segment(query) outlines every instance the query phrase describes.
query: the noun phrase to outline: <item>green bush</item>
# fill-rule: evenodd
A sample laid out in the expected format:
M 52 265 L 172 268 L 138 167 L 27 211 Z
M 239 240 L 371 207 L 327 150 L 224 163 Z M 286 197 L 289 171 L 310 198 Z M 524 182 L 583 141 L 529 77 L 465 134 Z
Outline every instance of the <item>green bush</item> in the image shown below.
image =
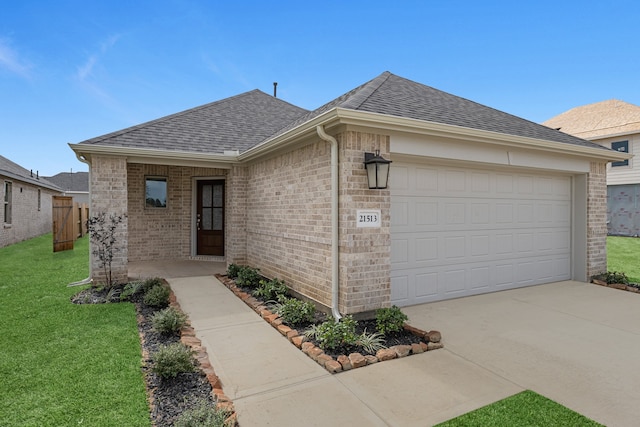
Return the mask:
M 236 280 L 236 283 L 241 286 L 252 287 L 257 287 L 261 279 L 262 279 L 259 273 L 259 270 L 254 268 L 244 266 L 239 269 Z
M 618 272 L 612 271 L 614 272 L 608 272 L 597 277 L 604 281 L 608 284 L 625 284 L 625 285 L 629 284 L 629 280 L 626 274 L 622 272 Z
M 142 292 L 146 294 L 150 289 L 156 286 L 165 284 L 164 283 L 164 281 L 160 278 L 157 277 L 153 278 L 149 278 L 143 281 L 142 286 Z
M 252 292 L 254 296 L 262 298 L 266 300 L 272 300 L 283 301 L 287 294 L 288 289 L 282 280 L 274 279 L 272 280 L 260 280 L 257 289 Z
M 303 323 L 312 322 L 314 318 L 316 309 L 315 305 L 311 302 L 303 301 L 293 298 L 289 298 L 282 301 L 276 313 L 282 318 L 282 320 L 286 323 L 292 326 L 295 326 Z
M 177 332 L 186 324 L 187 316 L 180 311 L 172 307 L 169 307 L 153 314 L 151 318 L 151 322 L 154 330 L 159 333 L 166 335 L 171 335 Z
M 152 371 L 164 379 L 174 378 L 181 373 L 194 372 L 195 368 L 193 360 L 193 351 L 189 348 L 178 342 L 162 347 L 152 356 L 153 362 Z
M 123 289 L 122 293 L 120 295 L 120 301 L 128 301 L 134 296 L 142 292 L 143 288 L 143 282 L 139 281 L 134 281 L 126 284 Z
M 376 325 L 377 331 L 383 335 L 402 331 L 404 324 L 409 318 L 395 305 L 389 308 L 384 308 L 376 310 Z
M 231 413 L 224 409 L 218 409 L 215 405 L 202 400 L 201 400 L 192 408 L 182 412 L 174 422 L 174 427 L 226 427 L 234 425 L 233 421 L 226 422 L 231 414 Z
M 339 321 L 329 320 L 311 328 L 307 335 L 311 335 L 318 341 L 319 347 L 325 350 L 334 350 L 340 347 L 344 347 L 356 345 L 358 337 L 355 331 L 357 323 L 352 316 L 345 316 Z
M 372 333 L 367 333 L 366 330 L 357 338 L 356 344 L 358 347 L 362 347 L 364 351 L 369 353 L 374 354 L 380 349 L 385 348 L 384 342 L 385 344 L 384 336 L 381 334 L 376 332 Z
M 244 267 L 233 263 L 228 266 L 227 271 L 227 276 L 232 279 L 236 279 L 240 270 Z
M 145 304 L 152 307 L 161 308 L 167 307 L 169 303 L 170 291 L 169 287 L 163 284 L 152 286 L 144 295 L 143 300 Z

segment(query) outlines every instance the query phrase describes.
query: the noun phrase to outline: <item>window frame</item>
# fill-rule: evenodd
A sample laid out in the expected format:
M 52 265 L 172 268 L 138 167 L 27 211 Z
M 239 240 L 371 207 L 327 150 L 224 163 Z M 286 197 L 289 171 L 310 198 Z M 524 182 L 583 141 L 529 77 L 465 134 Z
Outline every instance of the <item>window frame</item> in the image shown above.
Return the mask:
M 629 143 L 628 139 L 623 141 L 616 141 L 611 143 L 611 149 L 620 152 L 629 153 Z M 625 159 L 627 160 L 612 162 L 610 166 L 615 167 L 629 166 L 629 159 Z
M 3 222 L 8 225 L 12 224 L 12 181 L 4 180 L 4 187 L 3 210 Z
M 149 175 L 144 177 L 144 186 L 145 190 L 144 195 L 144 208 L 152 210 L 159 209 L 166 209 L 168 206 L 168 177 L 166 176 Z M 148 201 L 149 197 L 147 197 L 149 189 L 149 182 L 164 182 L 164 205 L 159 206 L 150 204 Z M 162 200 L 157 198 L 154 200 Z

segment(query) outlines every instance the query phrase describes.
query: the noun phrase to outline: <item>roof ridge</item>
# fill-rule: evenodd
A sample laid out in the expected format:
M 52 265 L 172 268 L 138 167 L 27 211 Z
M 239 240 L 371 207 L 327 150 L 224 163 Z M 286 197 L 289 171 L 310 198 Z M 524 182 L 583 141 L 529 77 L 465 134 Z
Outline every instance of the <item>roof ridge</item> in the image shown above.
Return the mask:
M 352 92 L 344 102 L 340 103 L 340 107 L 352 109 L 356 110 L 370 98 L 393 74 L 388 71 L 385 71 L 378 76 L 355 89 Z

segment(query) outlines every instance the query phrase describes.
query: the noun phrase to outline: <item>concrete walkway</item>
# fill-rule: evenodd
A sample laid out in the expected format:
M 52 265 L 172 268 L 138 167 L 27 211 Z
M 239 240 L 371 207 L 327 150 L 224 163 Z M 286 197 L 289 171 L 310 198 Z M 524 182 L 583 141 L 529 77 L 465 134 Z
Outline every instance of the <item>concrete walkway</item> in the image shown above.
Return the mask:
M 241 427 L 274 425 L 345 426 L 426 426 L 436 424 L 526 389 L 531 389 L 604 424 L 611 426 L 637 426 L 640 413 L 635 399 L 640 377 L 640 334 L 639 295 L 577 282 L 564 282 L 405 308 L 411 324 L 423 329 L 437 329 L 443 332 L 444 349 L 331 375 L 292 345 L 211 275 L 191 277 L 174 269 L 165 275 L 208 353 L 226 394 L 233 400 Z M 210 269 L 195 263 L 192 273 Z

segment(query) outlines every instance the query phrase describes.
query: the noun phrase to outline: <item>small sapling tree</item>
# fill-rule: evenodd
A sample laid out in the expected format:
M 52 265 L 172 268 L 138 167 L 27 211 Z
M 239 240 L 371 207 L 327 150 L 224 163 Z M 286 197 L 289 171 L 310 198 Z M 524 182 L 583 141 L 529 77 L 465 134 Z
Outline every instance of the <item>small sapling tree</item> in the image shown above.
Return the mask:
M 100 266 L 104 271 L 107 288 L 111 288 L 114 284 L 112 278 L 112 262 L 116 252 L 121 249 L 117 247 L 116 230 L 118 226 L 125 218 L 126 214 L 118 215 L 114 214 L 108 215 L 103 212 L 91 217 L 87 220 L 87 226 L 93 246 L 92 254 L 99 260 Z

